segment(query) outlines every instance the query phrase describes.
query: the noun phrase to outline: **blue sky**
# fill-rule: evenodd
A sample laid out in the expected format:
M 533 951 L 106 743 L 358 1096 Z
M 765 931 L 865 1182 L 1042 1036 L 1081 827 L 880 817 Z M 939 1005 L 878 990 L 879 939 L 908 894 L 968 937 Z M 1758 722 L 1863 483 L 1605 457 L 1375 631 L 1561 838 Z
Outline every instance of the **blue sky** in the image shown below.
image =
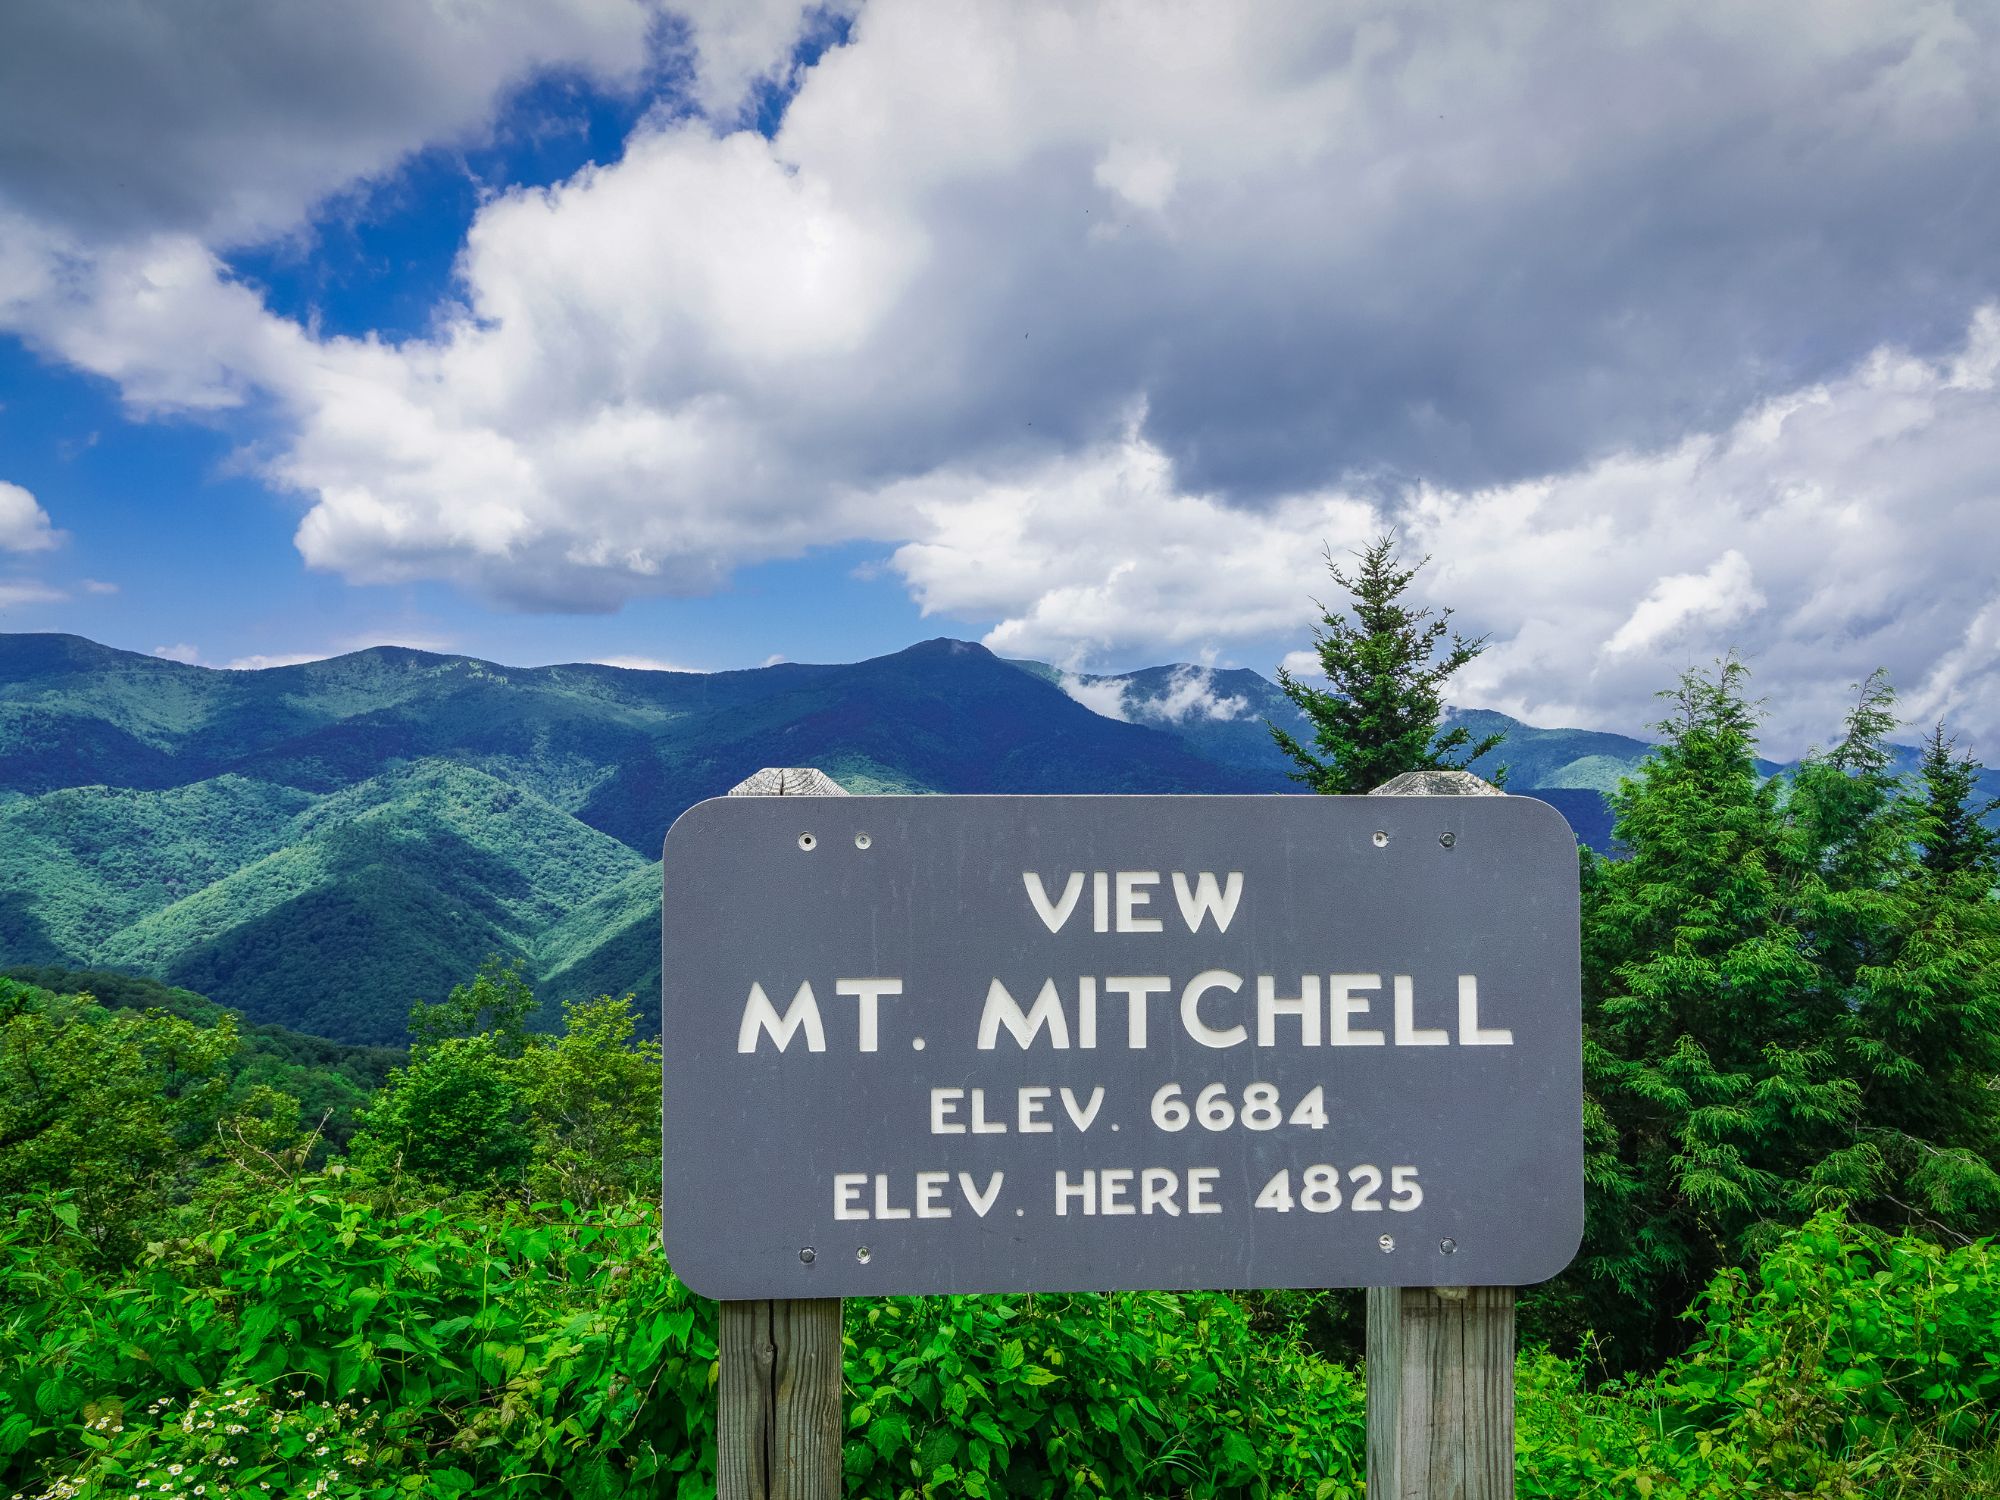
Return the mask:
M 256 410 L 213 421 L 150 417 L 125 410 L 115 384 L 39 354 L 18 336 L 0 337 L 0 447 L 7 477 L 61 517 L 64 546 L 36 578 L 67 597 L 0 607 L 0 629 L 73 631 L 133 650 L 165 650 L 215 665 L 318 654 L 377 639 L 466 651 L 511 663 L 626 658 L 710 669 L 752 665 L 801 652 L 833 661 L 883 653 L 948 627 L 926 621 L 902 588 L 861 577 L 884 549 L 848 545 L 746 569 L 705 598 L 634 598 L 612 614 L 499 610 L 442 582 L 362 585 L 307 567 L 293 543 L 300 503 L 259 480 L 244 455 L 269 436 Z M 613 88 L 571 70 L 543 71 L 505 89 L 478 139 L 420 147 L 382 176 L 361 182 L 280 239 L 233 249 L 223 258 L 227 275 L 255 289 L 272 313 L 334 334 L 397 341 L 423 337 L 453 293 L 453 264 L 480 204 L 500 191 L 557 184 L 589 166 L 617 161 L 628 133 L 652 112 L 693 113 L 685 65 L 655 39 L 639 86 Z M 844 17 L 817 17 L 792 44 L 789 62 L 802 70 L 846 32 Z M 746 109 L 757 129 L 773 129 L 791 92 L 782 79 L 756 82 Z M 954 621 L 949 627 L 976 633 L 977 621 Z
M 1779 750 L 1827 737 L 1860 676 L 1887 666 L 1913 722 L 1946 716 L 1993 759 L 2000 733 L 2000 19 L 1974 0 L 1902 8 L 1767 0 L 1593 16 L 1538 2 L 1133 7 L 966 0 L 801 6 L 774 0 L 572 0 L 471 6 L 364 0 L 337 13 L 24 0 L 0 12 L 0 630 L 64 630 L 220 667 L 399 641 L 515 662 L 634 659 L 706 669 L 877 654 L 941 633 L 1094 671 L 1185 659 L 1268 669 L 1305 644 L 1323 561 L 1389 527 L 1433 559 L 1417 590 L 1492 642 L 1460 696 L 1541 722 L 1639 729 L 1676 671 L 1733 647 L 1753 661 Z

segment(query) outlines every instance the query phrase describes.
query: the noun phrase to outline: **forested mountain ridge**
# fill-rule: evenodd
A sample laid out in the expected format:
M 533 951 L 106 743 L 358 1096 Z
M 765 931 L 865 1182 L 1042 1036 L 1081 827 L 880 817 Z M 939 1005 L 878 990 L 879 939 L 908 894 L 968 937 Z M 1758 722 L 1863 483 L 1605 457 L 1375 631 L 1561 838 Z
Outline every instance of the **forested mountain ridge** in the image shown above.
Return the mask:
M 696 674 L 577 665 L 522 668 L 389 646 L 290 667 L 224 672 L 116 650 L 72 636 L 0 634 L 0 963 L 119 969 L 183 985 L 263 1020 L 354 1042 L 400 1043 L 410 1001 L 439 996 L 490 953 L 516 954 L 548 1001 L 656 989 L 659 842 L 677 814 L 767 764 L 817 764 L 855 792 L 1285 792 L 1297 790 L 1265 724 L 1298 720 L 1277 686 L 1251 671 L 1165 666 L 1118 676 L 1078 676 L 942 638 L 866 662 Z M 1509 788 L 1555 802 L 1585 839 L 1602 847 L 1610 825 L 1601 794 L 1640 765 L 1647 743 L 1611 733 L 1538 729 L 1482 711 L 1462 716 L 1476 732 L 1505 729 Z
M 399 1042 L 410 1001 L 439 995 L 490 952 L 520 955 L 551 999 L 657 987 L 658 846 L 675 816 L 767 763 L 818 764 L 856 792 L 1268 792 L 1288 789 L 1280 770 L 1216 763 L 1167 733 L 1105 717 L 976 645 L 938 640 L 853 666 L 788 665 L 713 675 L 578 665 L 523 669 L 391 647 L 261 672 L 221 672 L 113 650 L 70 636 L 0 635 L 0 964 L 102 965 L 183 984 L 259 1019 L 354 1041 Z

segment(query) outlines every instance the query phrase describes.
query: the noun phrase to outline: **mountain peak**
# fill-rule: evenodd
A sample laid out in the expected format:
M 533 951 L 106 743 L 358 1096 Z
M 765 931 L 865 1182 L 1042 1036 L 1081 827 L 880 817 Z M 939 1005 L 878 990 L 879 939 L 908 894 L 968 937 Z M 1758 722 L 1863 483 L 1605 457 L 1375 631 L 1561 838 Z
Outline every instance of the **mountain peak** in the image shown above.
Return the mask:
M 941 636 L 914 644 L 898 652 L 889 653 L 890 657 L 913 658 L 963 656 L 995 659 L 986 647 L 976 642 Z

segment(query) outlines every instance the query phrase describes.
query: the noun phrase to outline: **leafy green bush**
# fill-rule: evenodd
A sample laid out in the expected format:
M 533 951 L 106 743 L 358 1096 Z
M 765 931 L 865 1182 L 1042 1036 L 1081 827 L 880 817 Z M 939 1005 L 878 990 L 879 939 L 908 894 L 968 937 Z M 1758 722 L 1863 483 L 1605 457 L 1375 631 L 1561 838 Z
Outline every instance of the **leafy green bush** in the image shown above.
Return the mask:
M 712 1497 L 716 1342 L 713 1306 L 690 1295 L 663 1263 L 652 1207 L 399 1206 L 385 1190 L 339 1173 L 305 1180 L 199 1235 L 155 1245 L 137 1268 L 106 1268 L 82 1237 L 74 1201 L 61 1195 L 18 1198 L 0 1228 L 0 1482 L 43 1497 L 222 1494 Z M 1517 1373 L 1518 1493 L 1528 1497 L 1637 1496 L 1660 1500 L 1812 1495 L 1963 1500 L 2000 1493 L 2000 1251 L 1986 1242 L 1948 1250 L 1818 1217 L 1747 1273 L 1719 1274 L 1690 1313 L 1700 1336 L 1687 1355 L 1650 1378 L 1591 1386 L 1583 1359 L 1524 1353 Z M 1094 1495 L 1118 1497 L 1361 1496 L 1364 1464 L 1363 1383 L 1355 1369 L 1316 1358 L 1289 1331 L 1262 1332 L 1242 1302 L 1223 1293 L 850 1301 L 846 1321 L 847 1492 L 877 1500 Z
M 585 1205 L 657 1197 L 660 1185 L 660 1048 L 657 1040 L 638 1040 L 632 995 L 563 1002 L 560 1034 L 530 1032 L 536 1001 L 514 964 L 494 957 L 470 985 L 456 986 L 445 1002 L 416 1004 L 411 1013 L 412 1052 L 408 1066 L 394 1069 L 363 1114 L 363 1129 L 352 1142 L 352 1159 L 380 1175 L 407 1175 L 450 1192 L 496 1192 Z
M 242 1222 L 156 1249 L 144 1267 L 100 1282 L 65 1262 L 62 1241 L 75 1233 L 72 1205 L 57 1198 L 19 1207 L 0 1231 L 6 1317 L 0 1328 L 0 1445 L 13 1486 L 39 1478 L 57 1495 L 171 1494 L 263 1492 L 341 1496 L 488 1494 L 598 1497 L 711 1490 L 713 1309 L 685 1292 L 659 1256 L 657 1214 L 632 1204 L 587 1218 L 561 1209 L 541 1216 L 501 1207 L 478 1217 L 427 1207 L 402 1213 L 375 1207 L 334 1178 L 312 1180 L 253 1209 Z
M 1687 1354 L 1650 1380 L 1585 1390 L 1580 1360 L 1524 1359 L 1519 1380 L 1519 1492 L 1523 1497 L 1629 1493 L 1661 1500 L 1718 1500 L 1743 1494 L 1970 1497 L 2000 1494 L 2000 1255 L 1991 1241 L 1945 1250 L 1912 1235 L 1879 1237 L 1822 1214 L 1767 1255 L 1754 1275 L 1732 1269 L 1718 1274 L 1689 1314 L 1701 1334 Z
M 845 1456 L 848 1493 L 869 1497 L 992 1496 L 1358 1496 L 1364 1470 L 1363 1383 L 1356 1371 L 1316 1359 L 1287 1337 L 1259 1337 L 1236 1299 L 1216 1293 L 1145 1293 L 1107 1296 L 925 1298 L 848 1304 L 849 1441 Z
M 94 1276 L 65 1250 L 76 1234 L 74 1206 L 60 1197 L 20 1203 L 0 1229 L 0 1444 L 7 1482 L 80 1496 L 220 1493 L 497 1496 L 713 1495 L 715 1344 L 713 1305 L 692 1297 L 665 1267 L 650 1206 L 396 1210 L 340 1174 L 277 1193 L 233 1224 L 155 1248 L 138 1269 Z M 848 1305 L 849 1492 L 870 1495 L 1358 1496 L 1361 1467 L 1360 1377 L 1252 1330 L 1242 1306 L 1223 1293 L 1113 1297 L 910 1299 Z
M 159 1012 L 106 1011 L 87 996 L 59 995 L 0 977 L 0 1196 L 45 1190 L 67 1191 L 92 1255 L 115 1260 L 131 1254 L 150 1222 L 166 1210 L 181 1184 L 205 1161 L 229 1087 L 225 1069 L 239 1045 L 230 1017 L 208 1026 Z

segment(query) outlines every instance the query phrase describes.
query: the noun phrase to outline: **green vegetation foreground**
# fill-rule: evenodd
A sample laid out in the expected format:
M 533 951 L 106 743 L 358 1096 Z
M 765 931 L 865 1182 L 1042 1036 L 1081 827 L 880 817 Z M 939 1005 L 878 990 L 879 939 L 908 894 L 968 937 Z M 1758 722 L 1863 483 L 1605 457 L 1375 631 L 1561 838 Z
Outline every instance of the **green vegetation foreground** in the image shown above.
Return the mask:
M 127 1008 L 44 984 L 0 980 L 0 1458 L 9 1492 L 46 1497 L 281 1495 L 702 1496 L 713 1494 L 714 1310 L 681 1287 L 658 1252 L 658 1045 L 636 1039 L 629 999 L 569 1006 L 559 1033 L 535 1032 L 520 970 L 497 963 L 411 1018 L 412 1053 L 363 1104 L 298 1072 L 247 1069 L 233 1016 Z M 1683 682 L 1649 773 L 1618 795 L 1621 860 L 1584 857 L 1589 1235 L 1577 1266 L 1521 1303 L 1519 1491 L 1526 1496 L 1993 1495 L 2000 1486 L 2000 1146 L 2000 855 L 1969 799 L 1974 767 L 1937 731 L 1920 774 L 1906 784 L 1887 771 L 1890 696 L 1868 683 L 1835 746 L 1783 785 L 1759 779 L 1740 666 Z M 847 1306 L 847 1489 L 857 1496 L 1355 1496 L 1362 1490 L 1362 1386 L 1333 1296 L 1206 1293 L 854 1301 Z

